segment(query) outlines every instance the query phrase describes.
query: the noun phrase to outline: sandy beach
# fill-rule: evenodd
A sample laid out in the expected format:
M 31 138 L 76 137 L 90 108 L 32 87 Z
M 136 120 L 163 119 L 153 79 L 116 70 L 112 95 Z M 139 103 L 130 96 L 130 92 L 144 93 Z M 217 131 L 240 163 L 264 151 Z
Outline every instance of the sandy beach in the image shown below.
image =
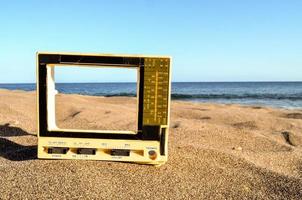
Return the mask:
M 155 199 L 302 199 L 302 110 L 295 110 L 275 109 L 266 107 L 214 104 L 193 103 L 178 101 L 172 101 L 169 143 L 169 161 L 161 167 L 126 163 L 95 161 L 65 160 L 38 160 L 36 156 L 36 103 L 35 92 L 0 90 L 0 199 Z M 135 129 L 136 115 L 136 99 L 128 97 L 98 97 L 75 95 L 64 95 L 60 94 L 57 98 L 57 123 L 60 127 L 69 128 L 98 129 Z

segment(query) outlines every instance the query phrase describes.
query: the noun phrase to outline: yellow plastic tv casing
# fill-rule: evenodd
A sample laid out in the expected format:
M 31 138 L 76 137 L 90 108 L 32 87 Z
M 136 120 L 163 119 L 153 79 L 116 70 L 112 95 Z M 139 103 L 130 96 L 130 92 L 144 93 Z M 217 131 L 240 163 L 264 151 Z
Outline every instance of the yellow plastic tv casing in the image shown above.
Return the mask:
M 171 71 L 171 58 L 166 56 L 125 55 L 107 54 L 58 53 L 37 52 L 37 102 L 38 158 L 47 159 L 79 159 L 96 160 L 119 161 L 133 162 L 145 164 L 161 165 L 167 161 L 168 151 L 167 147 L 170 111 Z M 138 71 L 137 91 L 138 105 L 138 110 L 137 131 L 89 130 L 65 129 L 61 129 L 56 126 L 55 111 L 55 96 L 57 92 L 55 88 L 54 69 L 61 66 L 98 67 L 109 67 L 136 68 Z

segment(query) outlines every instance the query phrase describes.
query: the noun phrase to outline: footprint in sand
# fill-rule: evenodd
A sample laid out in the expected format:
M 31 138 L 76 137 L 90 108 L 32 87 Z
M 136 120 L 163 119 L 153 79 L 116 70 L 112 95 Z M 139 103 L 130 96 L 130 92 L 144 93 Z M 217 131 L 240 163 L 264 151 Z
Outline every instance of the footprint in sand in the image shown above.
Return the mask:
M 72 119 L 82 112 L 83 111 L 73 111 L 62 121 L 68 121 L 66 120 Z
M 292 146 L 302 146 L 302 135 L 296 135 L 291 132 L 287 131 L 285 131 L 281 132 L 281 133 L 286 143 Z
M 180 122 L 175 122 L 172 126 L 173 129 L 179 128 L 181 124 Z
M 202 117 L 199 119 L 204 120 L 210 120 L 212 118 L 208 116 L 204 116 L 206 117 Z
M 289 113 L 284 116 L 282 117 L 293 119 L 302 119 L 302 113 Z
M 262 109 L 264 107 L 258 106 L 253 106 L 250 108 L 255 109 Z
M 291 138 L 291 133 L 287 131 L 284 131 L 281 133 L 286 142 L 287 143 L 292 146 L 296 146 L 292 143 Z
M 232 126 L 238 129 L 248 129 L 253 130 L 258 129 L 258 127 L 255 121 L 248 121 L 244 122 L 241 122 L 232 124 Z

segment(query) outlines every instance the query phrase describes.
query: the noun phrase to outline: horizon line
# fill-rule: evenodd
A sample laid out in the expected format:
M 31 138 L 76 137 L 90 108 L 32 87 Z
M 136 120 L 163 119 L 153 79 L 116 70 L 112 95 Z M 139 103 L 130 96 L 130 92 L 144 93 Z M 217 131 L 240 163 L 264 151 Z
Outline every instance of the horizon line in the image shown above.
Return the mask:
M 173 81 L 170 83 L 288 83 L 292 82 L 293 83 L 302 82 L 302 80 L 298 81 Z M 136 82 L 130 81 L 132 82 L 128 81 L 117 82 L 111 81 L 113 82 L 108 81 L 110 82 L 57 82 L 55 83 L 62 84 L 83 84 L 92 83 L 90 84 L 97 83 L 137 83 L 137 80 Z M 31 82 L 25 83 L 19 82 L 14 83 L 12 82 L 10 83 L 0 83 L 1 84 L 36 84 L 35 82 Z

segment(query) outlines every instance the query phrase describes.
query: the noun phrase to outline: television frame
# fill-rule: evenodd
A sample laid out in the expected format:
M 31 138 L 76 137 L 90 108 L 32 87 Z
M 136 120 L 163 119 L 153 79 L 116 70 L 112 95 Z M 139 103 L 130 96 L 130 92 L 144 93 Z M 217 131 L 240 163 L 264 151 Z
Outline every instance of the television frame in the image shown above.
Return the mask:
M 37 55 L 37 115 L 38 121 L 37 125 L 38 135 L 38 158 L 49 159 L 79 159 L 98 160 L 119 161 L 134 162 L 147 164 L 160 165 L 167 161 L 168 152 L 167 149 L 170 112 L 171 74 L 171 57 L 165 56 L 130 55 L 108 54 L 57 53 L 38 52 Z M 137 131 L 96 130 L 61 129 L 56 126 L 55 113 L 55 96 L 58 92 L 55 90 L 54 71 L 55 67 L 60 67 L 60 65 L 68 66 L 91 67 L 108 67 L 135 68 L 138 70 L 137 89 L 138 107 L 137 118 Z

